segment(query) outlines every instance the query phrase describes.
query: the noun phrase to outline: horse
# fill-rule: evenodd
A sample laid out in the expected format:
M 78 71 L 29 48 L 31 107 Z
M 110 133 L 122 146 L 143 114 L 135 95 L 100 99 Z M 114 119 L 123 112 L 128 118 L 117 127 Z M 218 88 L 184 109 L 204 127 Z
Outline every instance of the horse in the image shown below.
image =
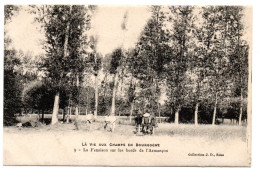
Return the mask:
M 135 119 L 136 124 L 137 128 L 137 133 L 140 133 L 140 127 L 142 128 L 141 131 L 142 133 L 147 134 L 154 134 L 154 128 L 157 127 L 158 127 L 158 125 L 156 121 L 156 118 L 153 116 L 142 116 L 138 115 Z
M 156 121 L 156 118 L 154 116 L 151 116 L 147 117 L 143 117 L 143 121 L 142 130 L 144 133 L 150 134 L 154 134 L 154 131 L 155 127 L 158 127 L 158 125 Z
M 135 118 L 136 132 L 139 133 L 140 133 L 140 129 L 142 125 L 142 121 L 143 117 L 141 115 L 137 115 Z

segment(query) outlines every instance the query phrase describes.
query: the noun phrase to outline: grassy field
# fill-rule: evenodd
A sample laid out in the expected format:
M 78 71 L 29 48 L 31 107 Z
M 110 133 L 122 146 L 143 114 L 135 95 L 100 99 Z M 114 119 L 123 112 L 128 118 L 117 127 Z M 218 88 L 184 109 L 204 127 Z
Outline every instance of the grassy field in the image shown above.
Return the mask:
M 191 138 L 198 137 L 204 138 L 210 140 L 222 140 L 235 138 L 237 139 L 241 139 L 242 141 L 246 141 L 246 127 L 244 126 L 218 125 L 213 126 L 211 125 L 200 125 L 196 126 L 192 124 L 181 124 L 177 125 L 170 123 L 162 123 L 155 129 L 155 133 L 150 137 L 166 136 L 173 137 L 178 136 L 187 137 Z M 105 131 L 104 126 L 104 121 L 98 121 L 90 124 L 85 122 L 79 122 L 79 130 L 75 130 L 76 128 L 73 123 L 59 123 L 53 126 L 51 125 L 40 125 L 37 127 L 24 127 L 20 129 L 14 126 L 10 127 L 4 127 L 4 134 L 25 134 L 42 133 L 55 132 L 64 134 L 65 133 L 87 133 L 89 134 L 97 132 L 103 132 L 105 136 L 110 135 L 132 137 L 136 137 L 136 127 L 133 125 L 121 124 L 117 124 L 114 132 Z
M 102 120 L 89 124 L 83 121 L 79 123 L 79 130 L 75 130 L 75 124 L 58 123 L 57 125 L 42 125 L 32 128 L 26 127 L 19 129 L 15 126 L 9 127 L 4 127 L 4 164 L 9 165 L 15 164 L 16 165 L 69 165 L 131 165 L 150 165 L 150 163 L 162 165 L 185 165 L 184 163 L 189 161 L 189 165 L 197 166 L 198 165 L 208 165 L 213 166 L 217 164 L 228 166 L 229 165 L 247 165 L 251 162 L 248 158 L 248 153 L 250 150 L 248 146 L 247 134 L 247 128 L 244 126 L 218 125 L 214 126 L 208 125 L 201 125 L 195 126 L 191 124 L 183 124 L 175 125 L 171 123 L 160 123 L 156 129 L 154 135 L 139 135 L 135 134 L 136 129 L 134 125 L 117 124 L 114 132 L 104 131 L 104 122 Z M 145 160 L 150 158 L 153 153 L 147 154 L 132 154 L 122 153 L 120 157 L 115 154 L 103 153 L 101 157 L 99 153 L 81 154 L 73 154 L 73 149 L 81 146 L 82 141 L 97 143 L 134 143 L 160 143 L 160 149 L 168 149 L 168 154 L 154 154 L 154 158 L 149 161 Z M 226 154 L 224 158 L 213 159 L 210 162 L 203 160 L 203 157 L 192 157 L 186 156 L 190 153 L 221 153 Z M 27 156 L 21 160 L 21 155 Z M 137 156 L 144 158 L 136 160 Z M 100 161 L 93 161 L 96 159 Z
M 75 132 L 79 133 L 81 132 L 90 134 L 94 132 L 104 132 L 104 135 L 119 135 L 128 137 L 132 136 L 136 136 L 136 130 L 133 118 L 131 123 L 127 117 L 122 117 L 118 118 L 116 128 L 113 133 L 108 132 L 104 130 L 104 117 L 99 116 L 96 121 L 90 124 L 85 121 L 85 115 L 79 117 L 79 130 L 75 130 L 76 126 L 72 123 L 67 124 L 61 122 L 54 126 L 50 125 L 46 125 L 38 122 L 39 126 L 37 127 L 24 127 L 20 130 L 16 127 L 5 127 L 4 130 L 5 133 L 17 133 L 21 134 L 25 133 L 30 134 L 30 133 L 55 132 L 62 133 Z M 208 125 L 200 125 L 196 126 L 192 124 L 181 124 L 177 125 L 170 123 L 159 123 L 158 127 L 155 131 L 154 137 L 161 136 L 167 136 L 171 137 L 176 136 L 191 137 L 189 138 L 200 137 L 206 138 L 209 140 L 223 140 L 231 138 L 238 138 L 245 142 L 246 138 L 246 126 L 228 125 L 214 125 L 216 126 Z M 28 116 L 17 117 L 17 120 L 23 123 L 30 121 L 38 121 L 39 116 L 35 114 Z M 47 114 L 45 117 L 45 122 L 49 123 L 51 119 L 51 114 Z M 62 120 L 62 115 L 59 115 L 59 119 Z

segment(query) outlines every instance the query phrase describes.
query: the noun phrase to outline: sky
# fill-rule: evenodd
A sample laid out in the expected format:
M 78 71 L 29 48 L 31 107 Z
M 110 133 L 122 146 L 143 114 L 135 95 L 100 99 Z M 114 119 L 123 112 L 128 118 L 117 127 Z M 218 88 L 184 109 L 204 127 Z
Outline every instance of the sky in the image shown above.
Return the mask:
M 98 37 L 97 51 L 104 55 L 111 52 L 118 47 L 122 47 L 126 49 L 134 46 L 137 41 L 140 34 L 150 15 L 148 11 L 146 6 L 98 6 L 98 9 L 93 17 L 91 21 L 91 29 L 88 34 L 93 36 Z M 40 25 L 34 22 L 34 16 L 26 11 L 26 7 L 24 6 L 12 19 L 12 21 L 6 24 L 5 28 L 8 34 L 12 40 L 12 45 L 15 49 L 20 50 L 24 52 L 31 51 L 35 54 L 39 54 L 44 53 L 44 50 L 42 49 L 41 40 L 44 40 L 44 34 L 40 30 Z M 126 24 L 126 29 L 122 31 L 122 24 L 126 15 L 125 26 Z
M 99 6 L 96 14 L 92 20 L 92 28 L 90 31 L 90 33 L 98 38 L 97 51 L 104 55 L 111 52 L 118 47 L 122 47 L 126 49 L 133 47 L 137 41 L 140 34 L 147 21 L 150 16 L 150 14 L 145 6 Z M 125 23 L 126 28 L 123 31 L 122 24 Z
M 98 6 L 97 10 L 91 21 L 92 28 L 87 33 L 98 38 L 97 49 L 98 52 L 104 55 L 110 53 L 115 49 L 121 47 L 127 49 L 133 47 L 139 38 L 140 34 L 151 14 L 148 10 L 148 6 Z M 6 24 L 5 28 L 8 34 L 12 40 L 12 44 L 15 49 L 21 50 L 25 53 L 30 50 L 33 54 L 40 54 L 45 52 L 42 48 L 41 41 L 44 40 L 44 33 L 40 31 L 40 24 L 34 23 L 34 16 L 26 11 L 27 6 L 23 6 L 23 8 L 12 19 L 12 21 Z M 251 29 L 251 22 L 246 15 L 244 20 L 246 25 L 246 29 Z M 245 11 L 247 15 L 250 13 L 250 9 L 248 7 Z M 126 26 L 124 30 L 122 28 L 122 24 L 124 22 Z M 245 33 L 245 37 L 249 37 L 249 32 Z M 124 17 L 126 18 L 125 23 L 124 21 Z
M 5 30 L 7 31 L 7 35 L 11 38 L 12 42 L 12 47 L 19 51 L 20 50 L 24 52 L 25 53 L 29 51 L 34 53 L 36 55 L 43 53 L 44 53 L 44 50 L 42 49 L 41 40 L 44 39 L 44 34 L 40 32 L 40 25 L 34 22 L 34 16 L 30 14 L 29 14 L 24 8 L 19 11 L 19 13 L 14 15 L 11 21 L 5 25 Z

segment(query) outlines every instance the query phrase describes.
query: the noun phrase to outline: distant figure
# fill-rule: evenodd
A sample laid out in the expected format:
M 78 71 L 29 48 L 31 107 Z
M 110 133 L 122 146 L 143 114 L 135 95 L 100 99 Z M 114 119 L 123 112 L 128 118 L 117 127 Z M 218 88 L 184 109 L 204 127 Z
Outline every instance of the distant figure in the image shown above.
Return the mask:
M 110 114 L 106 116 L 105 117 L 105 124 L 104 128 L 106 131 L 109 126 L 109 129 L 112 133 L 114 131 L 116 123 L 115 123 L 117 119 L 116 116 L 111 116 Z
M 136 126 L 143 124 L 142 123 L 142 115 L 141 114 L 137 114 L 137 116 L 135 118 L 135 122 Z
M 150 119 L 151 116 L 148 112 L 147 110 L 146 112 L 143 116 L 142 121 L 142 130 L 145 134 L 146 133 L 150 123 L 151 123 L 151 117 Z
M 135 120 L 136 130 L 138 134 L 140 133 L 140 129 L 142 124 L 142 118 L 143 118 L 141 114 L 139 112 L 135 118 Z
M 157 120 L 156 122 L 156 117 L 153 115 L 152 114 L 150 124 L 148 128 L 149 131 L 150 129 L 150 134 L 154 134 L 154 130 L 155 132 L 154 128 L 158 127 Z
M 15 126 L 20 130 L 21 130 L 22 126 L 22 123 L 19 123 Z
M 77 118 L 74 122 L 75 130 L 79 130 L 79 126 Z
M 91 112 L 86 115 L 86 119 L 87 123 L 91 124 L 93 120 L 93 116 L 94 117 L 92 112 L 90 111 Z

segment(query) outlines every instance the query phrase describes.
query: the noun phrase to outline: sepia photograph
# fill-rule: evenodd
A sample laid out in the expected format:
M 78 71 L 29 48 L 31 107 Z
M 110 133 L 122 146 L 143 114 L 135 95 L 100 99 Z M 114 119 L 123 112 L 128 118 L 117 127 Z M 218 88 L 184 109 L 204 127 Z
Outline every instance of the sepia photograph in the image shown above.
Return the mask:
M 3 164 L 7 166 L 13 165 L 120 166 L 184 166 L 251 167 L 251 159 L 252 75 L 252 6 L 222 5 L 84 5 L 72 4 L 62 5 L 58 4 L 10 5 L 4 4 L 4 55 L 3 122 Z

